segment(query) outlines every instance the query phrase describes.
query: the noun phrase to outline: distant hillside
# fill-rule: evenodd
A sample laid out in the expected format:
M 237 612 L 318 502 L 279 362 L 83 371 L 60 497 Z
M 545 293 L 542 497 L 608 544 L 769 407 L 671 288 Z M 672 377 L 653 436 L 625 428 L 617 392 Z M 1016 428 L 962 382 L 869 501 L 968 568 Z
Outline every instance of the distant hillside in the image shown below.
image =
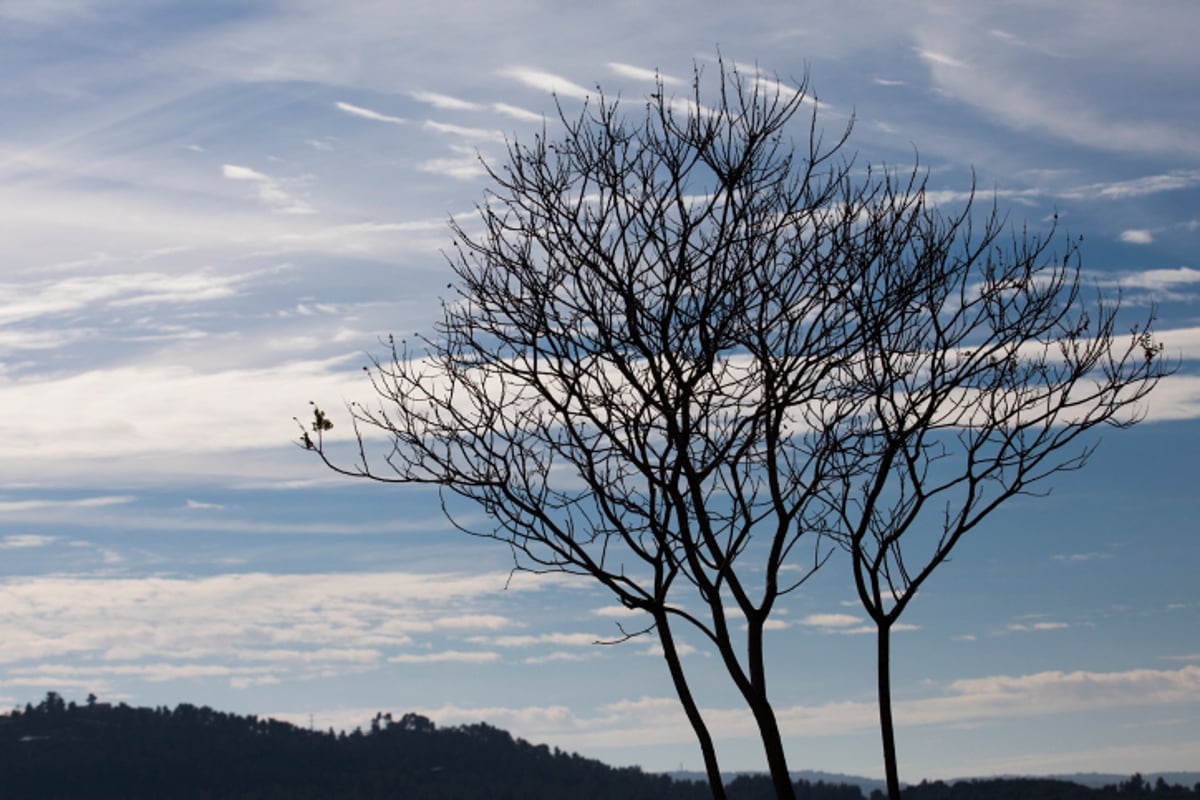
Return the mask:
M 0 797 L 13 800 L 110 800 L 147 797 L 186 800 L 352 800 L 384 798 L 455 800 L 703 800 L 711 796 L 705 783 L 645 773 L 635 768 L 613 768 L 600 762 L 521 740 L 486 724 L 441 728 L 420 715 L 377 715 L 366 732 L 340 733 L 307 730 L 276 720 L 230 714 L 188 704 L 150 709 L 95 702 L 77 706 L 50 692 L 41 703 L 0 716 Z M 1186 788 L 1135 776 L 1103 789 L 1092 789 L 1075 782 L 1040 779 L 993 779 L 977 781 L 923 783 L 905 789 L 905 800 L 1120 800 L 1143 797 L 1159 800 L 1200 800 L 1200 787 Z M 796 781 L 798 800 L 863 800 L 864 794 L 849 776 Z M 738 776 L 727 785 L 729 800 L 771 800 L 774 794 L 766 776 Z
M 874 790 L 885 790 L 886 784 L 882 779 L 876 779 L 842 773 L 835 773 L 817 770 L 795 770 L 790 773 L 793 780 L 810 784 L 825 784 L 854 786 L 859 788 L 861 794 L 866 798 Z M 705 773 L 692 770 L 677 770 L 664 773 L 677 780 L 701 782 L 705 781 Z M 740 776 L 752 776 L 766 773 L 724 772 L 723 775 L 727 784 Z
M 904 800 L 987 800 L 994 797 L 1015 800 L 1035 800 L 1040 797 L 1049 800 L 1107 800 L 1119 798 L 1200 798 L 1200 772 L 1170 772 L 1128 776 L 1104 773 L 1083 773 L 1043 776 L 1019 776 L 1015 775 L 935 781 L 904 786 Z M 801 770 L 790 773 L 799 784 L 849 786 L 857 787 L 865 798 L 882 798 L 885 792 L 885 784 L 882 780 L 847 774 L 810 770 Z M 674 771 L 665 774 L 682 781 L 703 781 L 703 773 L 692 771 Z M 758 776 L 762 773 L 726 773 L 726 783 L 740 777 Z
M 613 768 L 600 762 L 520 740 L 486 723 L 441 729 L 420 715 L 377 715 L 367 732 L 340 733 L 312 731 L 274 720 L 230 714 L 188 704 L 150 709 L 94 702 L 77 706 L 50 692 L 42 702 L 0 717 L 0 796 L 8 800 L 78 800 L 130 798 L 297 800 L 358 800 L 362 798 L 542 800 L 703 800 L 711 796 L 706 785 L 645 773 L 635 768 Z M 857 787 L 800 787 L 804 800 L 862 800 Z M 765 776 L 737 781 L 730 788 L 730 800 L 755 800 L 771 789 Z

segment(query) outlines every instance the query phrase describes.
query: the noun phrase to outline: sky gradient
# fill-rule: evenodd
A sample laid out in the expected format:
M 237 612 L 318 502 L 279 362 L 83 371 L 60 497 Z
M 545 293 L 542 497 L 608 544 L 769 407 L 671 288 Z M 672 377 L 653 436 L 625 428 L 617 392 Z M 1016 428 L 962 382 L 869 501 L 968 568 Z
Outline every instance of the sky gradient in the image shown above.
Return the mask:
M 361 369 L 386 335 L 430 331 L 449 279 L 447 218 L 469 216 L 487 184 L 478 158 L 497 163 L 507 138 L 555 130 L 554 95 L 569 109 L 600 88 L 639 109 L 659 69 L 667 87 L 686 88 L 694 63 L 712 71 L 715 56 L 789 80 L 809 75 L 824 128 L 834 135 L 852 119 L 859 162 L 909 166 L 918 153 L 937 201 L 954 209 L 974 183 L 1020 227 L 1044 233 L 1057 212 L 1063 233 L 1082 237 L 1086 283 L 1122 297 L 1130 323 L 1157 307 L 1159 336 L 1181 368 L 1155 391 L 1139 428 L 1108 432 L 1088 469 L 1058 478 L 1048 498 L 1017 498 L 969 536 L 908 610 L 893 643 L 897 733 L 902 780 L 984 774 L 1200 769 L 1200 604 L 1196 597 L 1196 457 L 1200 449 L 1200 106 L 1196 102 L 1200 6 L 1186 0 L 1144 6 L 1119 2 L 834 2 L 484 3 L 3 0 L 0 16 L 0 443 L 0 706 L 36 701 L 47 691 L 148 705 L 189 702 L 335 728 L 362 726 L 378 711 L 421 712 L 444 724 L 485 720 L 533 740 L 652 770 L 702 767 L 661 661 L 649 639 L 602 647 L 627 613 L 589 583 L 557 576 L 511 576 L 507 551 L 454 534 L 429 492 L 356 484 L 329 474 L 295 445 L 297 416 L 315 400 L 337 420 L 343 401 L 371 398 Z M 793 766 L 879 776 L 872 642 L 844 567 L 834 566 L 786 601 L 771 643 L 772 689 Z M 761 769 L 750 720 L 698 640 L 687 658 L 727 769 Z

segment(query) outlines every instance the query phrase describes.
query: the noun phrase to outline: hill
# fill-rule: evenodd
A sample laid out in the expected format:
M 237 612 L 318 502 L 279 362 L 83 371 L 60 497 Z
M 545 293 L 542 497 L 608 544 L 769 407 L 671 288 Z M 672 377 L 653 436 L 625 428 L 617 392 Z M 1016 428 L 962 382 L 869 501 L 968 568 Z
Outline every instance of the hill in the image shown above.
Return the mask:
M 189 800 L 307 800 L 352 800 L 403 797 L 407 800 L 548 799 L 611 800 L 703 800 L 711 795 L 704 783 L 645 773 L 638 768 L 616 768 L 544 745 L 534 745 L 487 724 L 440 728 L 423 716 L 378 714 L 366 732 L 339 733 L 309 730 L 271 719 L 231 714 L 189 704 L 151 709 L 95 702 L 77 706 L 50 692 L 42 702 L 0 716 L 0 796 L 17 800 L 109 800 L 150 797 Z M 1135 777 L 1100 789 L 1065 780 L 1017 778 L 923 783 L 905 788 L 905 800 L 1110 800 L 1146 797 L 1155 800 L 1200 800 L 1200 785 L 1190 788 Z M 846 775 L 835 781 L 798 779 L 796 786 L 799 800 L 863 800 L 864 794 Z M 728 782 L 729 800 L 771 800 L 774 791 L 765 775 L 741 775 Z
M 134 798 L 297 800 L 350 800 L 403 797 L 407 800 L 473 800 L 477 798 L 544 800 L 702 800 L 711 796 L 704 784 L 644 773 L 637 768 L 613 768 L 600 762 L 527 742 L 484 723 L 442 729 L 420 715 L 377 715 L 367 732 L 338 733 L 307 730 L 276 720 L 226 713 L 188 704 L 150 709 L 94 702 L 77 706 L 50 692 L 42 702 L 0 717 L 0 797 L 16 800 L 76 800 Z M 800 786 L 804 800 L 862 800 L 857 787 L 821 787 Z M 736 780 L 730 787 L 730 800 L 756 800 L 771 784 L 762 776 Z

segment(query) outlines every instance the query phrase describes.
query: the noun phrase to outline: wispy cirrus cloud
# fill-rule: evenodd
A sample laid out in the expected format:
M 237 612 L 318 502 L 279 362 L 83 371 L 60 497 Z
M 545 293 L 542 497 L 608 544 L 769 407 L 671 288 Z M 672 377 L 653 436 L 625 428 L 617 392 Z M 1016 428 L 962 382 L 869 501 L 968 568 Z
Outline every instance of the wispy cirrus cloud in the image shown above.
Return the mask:
M 591 613 L 596 616 L 619 619 L 637 617 L 646 617 L 646 612 L 638 609 L 634 609 L 619 605 L 613 606 L 606 606 L 592 610 Z
M 25 409 L 20 418 L 0 419 L 0 432 L 15 459 L 17 453 L 31 462 L 54 458 L 112 458 L 137 454 L 233 450 L 260 447 L 277 447 L 293 438 L 287 424 L 303 405 L 303 399 L 326 386 L 329 397 L 352 396 L 363 387 L 358 379 L 338 369 L 346 359 L 291 362 L 274 367 L 207 371 L 180 364 L 119 366 L 39 379 L 0 383 L 0 401 Z M 255 413 L 229 414 L 228 401 L 232 397 L 255 397 Z M 80 398 L 88 398 L 88 414 L 76 414 Z M 264 426 L 269 418 L 277 422 Z
M 1176 670 L 1133 670 L 1124 672 L 1050 671 L 1017 676 L 999 675 L 953 681 L 942 686 L 936 695 L 894 704 L 897 727 L 943 727 L 994 719 L 1039 717 L 1115 708 L 1172 706 L 1200 702 L 1200 666 L 1189 665 Z M 535 741 L 551 740 L 575 747 L 612 748 L 690 741 L 690 729 L 675 697 L 643 697 L 596 706 L 591 715 L 557 706 L 500 707 L 466 707 L 447 705 L 420 710 L 440 724 L 458 724 L 485 719 Z M 818 705 L 777 706 L 776 714 L 785 736 L 820 737 L 873 730 L 878 724 L 878 709 L 874 702 L 839 701 Z M 717 737 L 724 741 L 755 737 L 754 719 L 743 709 L 705 708 L 702 713 Z
M 1107 560 L 1113 558 L 1112 553 L 1098 552 L 1087 552 L 1085 553 L 1060 554 L 1050 557 L 1055 561 L 1070 563 L 1079 563 L 1100 560 Z
M 266 275 L 276 274 L 277 270 L 222 274 L 212 269 L 197 269 L 173 274 L 155 271 L 133 272 L 111 272 L 100 275 L 74 276 L 56 280 L 30 281 L 22 283 L 0 283 L 0 325 L 42 316 L 72 314 L 95 304 L 115 309 L 162 304 L 195 304 L 230 298 L 246 285 Z
M 934 65 L 941 67 L 947 67 L 960 70 L 969 69 L 968 64 L 964 61 L 946 54 L 946 53 L 928 49 L 918 49 L 917 54 L 921 59 Z
M 798 624 L 816 629 L 824 633 L 833 633 L 847 635 L 860 635 L 877 633 L 877 628 L 872 624 L 866 623 L 866 619 L 854 615 L 838 613 L 810 614 L 798 620 Z M 896 623 L 891 626 L 891 632 L 907 632 L 920 630 L 920 626 L 908 623 Z
M 493 103 L 491 107 L 497 112 L 518 120 L 528 122 L 539 122 L 544 120 L 544 116 L 540 114 L 515 106 L 504 103 Z
M 561 651 L 553 651 L 547 654 L 539 656 L 531 656 L 522 660 L 522 663 L 532 665 L 550 663 L 573 662 L 586 661 L 595 657 L 599 654 L 595 652 Z
M 284 190 L 280 180 L 266 174 L 244 166 L 225 163 L 222 167 L 222 175 L 229 180 L 251 183 L 255 186 L 258 198 L 265 205 L 281 213 L 290 214 L 311 214 L 316 212 L 308 203 L 296 198 Z
M 127 504 L 135 501 L 135 497 L 127 495 L 91 497 L 73 500 L 53 499 L 0 500 L 0 513 L 12 514 L 27 511 L 35 510 L 40 511 L 70 509 L 93 509 L 101 507 Z
M 1084 26 L 1068 26 L 1061 7 L 1043 5 L 1024 9 L 1020 18 L 1008 17 L 992 7 L 957 7 L 954 13 L 940 14 L 910 28 L 917 54 L 936 90 L 945 97 L 964 104 L 1017 131 L 1033 130 L 1071 143 L 1114 152 L 1200 154 L 1200 140 L 1192 126 L 1172 124 L 1158 115 L 1128 115 L 1121 100 L 1151 82 L 1167 87 L 1167 95 L 1178 85 L 1170 76 L 1192 64 L 1192 57 L 1180 48 L 1164 46 L 1172 37 L 1171 26 L 1190 23 L 1191 11 L 1179 6 L 1151 20 L 1137 21 L 1120 14 L 1105 15 Z M 1110 52 L 1126 53 L 1139 68 L 1115 72 L 1103 67 Z
M 623 77 L 644 81 L 660 81 L 665 85 L 673 86 L 682 84 L 681 80 L 668 74 L 663 73 L 655 69 L 649 69 L 619 62 L 609 62 L 607 66 L 614 73 Z
M 1059 630 L 1065 629 L 1071 627 L 1069 623 L 1049 621 L 1029 623 L 1012 623 L 1006 626 L 1006 630 L 1013 632 L 1029 632 Z
M 591 633 L 574 632 L 572 633 L 556 632 L 537 634 L 519 635 L 485 636 L 470 637 L 469 641 L 504 648 L 528 647 L 543 644 L 578 646 L 591 646 L 605 638 Z
M 340 101 L 338 101 L 333 104 L 336 108 L 350 115 L 365 119 L 399 125 L 405 125 L 408 121 L 403 118 L 390 115 L 367 108 Z
M 416 91 L 409 94 L 413 99 L 431 106 L 440 110 L 469 112 L 492 111 L 524 122 L 537 122 L 543 120 L 543 116 L 519 107 L 500 102 L 493 102 L 487 104 L 464 100 L 451 96 L 435 92 L 425 91 Z
M 1057 193 L 1061 198 L 1083 200 L 1096 199 L 1119 200 L 1146 196 L 1158 193 L 1193 188 L 1200 185 L 1200 169 L 1179 172 L 1145 176 L 1140 178 L 1084 185 L 1063 190 Z
M 411 97 L 419 102 L 425 103 L 442 110 L 466 111 L 477 111 L 482 110 L 487 107 L 482 104 L 464 100 L 440 93 L 427 91 L 415 91 L 410 93 Z
M 0 580 L 0 606 L 6 608 L 0 631 L 6 646 L 0 656 L 7 675 L 25 685 L 49 685 L 69 679 L 137 677 L 154 681 L 212 677 L 252 677 L 270 674 L 281 680 L 305 679 L 315 674 L 380 668 L 384 663 L 409 664 L 445 662 L 482 663 L 501 658 L 493 651 L 464 651 L 440 646 L 440 634 L 515 626 L 506 616 L 470 610 L 505 591 L 537 590 L 547 584 L 543 581 L 511 580 L 509 574 L 420 574 L 391 572 L 304 574 L 231 573 L 195 578 L 40 577 Z M 426 640 L 424 652 L 412 652 L 418 636 Z M 246 661 L 266 666 L 245 668 Z
M 589 97 L 593 92 L 565 78 L 550 72 L 522 67 L 513 67 L 501 71 L 501 75 L 513 78 L 527 86 L 561 96 L 582 99 Z
M 58 541 L 59 537 L 42 535 L 28 534 L 20 534 L 16 535 L 8 535 L 0 538 L 0 549 L 29 549 L 43 547 Z
M 492 651 L 467 651 L 447 650 L 421 654 L 404 653 L 388 658 L 388 663 L 407 664 L 453 663 L 467 663 L 474 664 L 495 662 L 500 660 L 500 654 Z
M 498 130 L 467 127 L 427 120 L 422 126 L 426 129 L 441 134 L 453 135 L 465 139 L 500 142 L 504 141 L 505 136 L 503 132 Z
M 1110 285 L 1134 289 L 1157 290 L 1171 290 L 1179 287 L 1200 285 L 1200 270 L 1184 266 L 1176 268 L 1162 268 L 1119 273 L 1115 276 L 1099 276 L 1095 279 L 1102 285 Z
M 821 628 L 843 628 L 861 624 L 864 620 L 860 617 L 852 615 L 832 613 L 834 614 L 812 614 L 804 617 L 798 622 L 803 625 Z
M 284 671 L 281 667 L 249 667 L 211 664 L 144 663 L 140 664 L 101 664 L 81 666 L 58 664 L 46 664 L 33 667 L 13 667 L 6 671 L 7 677 L 0 681 L 0 685 L 15 686 L 68 686 L 86 688 L 90 686 L 103 689 L 109 680 L 116 678 L 135 678 L 152 683 L 212 678 L 257 677 Z
M 485 169 L 476 150 L 472 147 L 459 145 L 453 145 L 449 148 L 455 155 L 450 157 L 434 158 L 422 161 L 417 167 L 423 171 L 439 174 L 458 180 L 472 180 L 486 173 Z

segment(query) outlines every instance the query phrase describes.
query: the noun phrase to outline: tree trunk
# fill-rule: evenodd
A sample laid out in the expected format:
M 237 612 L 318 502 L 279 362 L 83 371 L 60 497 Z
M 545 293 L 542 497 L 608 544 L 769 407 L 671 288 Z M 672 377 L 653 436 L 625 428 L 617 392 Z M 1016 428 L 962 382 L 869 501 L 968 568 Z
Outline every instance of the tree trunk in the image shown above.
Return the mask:
M 676 692 L 699 743 L 705 765 L 706 772 L 714 800 L 725 800 L 726 795 L 713 741 L 683 672 L 680 659 L 666 615 L 656 616 L 656 625 L 663 651 Z
M 755 718 L 766 757 L 777 800 L 795 800 L 795 791 L 791 778 L 776 716 L 767 695 L 765 666 L 763 658 L 763 630 L 761 621 L 755 621 L 749 625 L 747 636 L 748 665 L 750 674 L 748 682 L 739 682 L 743 695 Z M 731 651 L 724 654 L 727 664 L 733 655 Z
M 890 690 L 890 623 L 885 621 L 877 622 L 877 672 L 880 725 L 888 796 L 889 800 L 901 800 L 895 743 Z
M 778 800 L 795 800 L 795 790 L 792 782 L 776 717 L 770 704 L 764 695 L 757 698 L 748 698 L 756 721 L 764 748 L 772 781 Z

